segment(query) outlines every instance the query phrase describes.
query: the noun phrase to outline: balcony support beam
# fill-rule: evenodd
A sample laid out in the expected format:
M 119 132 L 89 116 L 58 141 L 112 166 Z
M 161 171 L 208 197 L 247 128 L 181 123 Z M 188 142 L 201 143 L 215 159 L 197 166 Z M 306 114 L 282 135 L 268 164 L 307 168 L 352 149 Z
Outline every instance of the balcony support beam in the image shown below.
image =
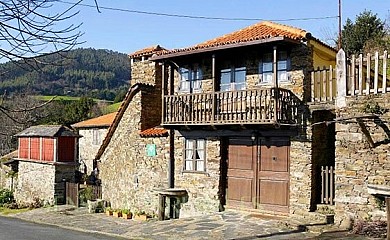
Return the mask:
M 274 89 L 275 100 L 274 105 L 274 121 L 277 122 L 278 118 L 277 114 L 278 112 L 278 91 L 278 77 L 277 70 L 278 72 L 277 65 L 277 46 L 274 46 L 273 49 L 273 71 Z
M 165 62 L 162 62 L 161 65 L 162 72 L 161 74 L 162 80 L 162 84 L 161 86 L 162 90 L 161 92 L 162 96 L 161 98 L 162 102 L 162 106 L 161 104 L 162 108 L 161 121 L 162 124 L 164 122 L 165 112 L 165 98 L 164 100 L 165 92 L 166 81 L 165 76 Z

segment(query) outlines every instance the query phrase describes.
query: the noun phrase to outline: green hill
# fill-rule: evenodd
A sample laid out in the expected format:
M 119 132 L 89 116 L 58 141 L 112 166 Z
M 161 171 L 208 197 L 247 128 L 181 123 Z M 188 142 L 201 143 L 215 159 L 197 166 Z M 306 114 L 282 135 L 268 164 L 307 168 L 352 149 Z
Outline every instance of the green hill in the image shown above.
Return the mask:
M 21 92 L 36 95 L 55 95 L 78 96 L 84 96 L 101 99 L 113 100 L 119 91 L 127 89 L 129 84 L 130 74 L 129 60 L 126 54 L 116 52 L 107 50 L 90 49 L 77 49 L 64 53 L 41 57 L 38 61 L 50 64 L 41 64 L 33 68 L 32 66 L 23 62 L 9 62 L 0 64 L 0 94 L 6 92 L 11 94 Z

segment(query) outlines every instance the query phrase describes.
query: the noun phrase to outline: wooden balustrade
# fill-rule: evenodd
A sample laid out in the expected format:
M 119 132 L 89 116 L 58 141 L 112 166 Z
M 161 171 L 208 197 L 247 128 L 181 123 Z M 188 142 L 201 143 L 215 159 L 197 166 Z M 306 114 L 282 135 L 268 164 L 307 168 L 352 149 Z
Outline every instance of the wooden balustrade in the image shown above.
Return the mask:
M 278 90 L 278 96 L 275 95 L 275 89 L 255 89 L 251 90 L 232 91 L 211 93 L 199 93 L 180 95 L 174 95 L 164 96 L 164 124 L 183 124 L 187 125 L 212 124 L 248 124 L 275 123 L 276 121 L 284 123 L 291 123 L 295 122 L 296 114 L 298 114 L 298 105 L 299 103 L 290 91 L 281 89 Z M 277 116 L 275 116 L 275 107 L 277 107 Z

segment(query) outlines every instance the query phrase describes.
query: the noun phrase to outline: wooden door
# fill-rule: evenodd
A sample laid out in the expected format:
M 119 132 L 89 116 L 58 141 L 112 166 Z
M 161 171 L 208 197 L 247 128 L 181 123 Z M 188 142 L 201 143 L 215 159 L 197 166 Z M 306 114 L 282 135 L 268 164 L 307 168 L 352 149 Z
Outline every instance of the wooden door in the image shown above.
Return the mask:
M 257 208 L 271 211 L 284 212 L 288 212 L 289 200 L 289 157 L 290 143 L 288 138 L 268 138 L 260 140 L 260 159 L 258 167 L 258 179 L 257 186 L 258 190 L 257 203 Z
M 230 139 L 229 142 L 228 152 L 227 193 L 227 204 L 231 206 L 253 208 L 254 206 L 254 199 L 256 195 L 255 190 L 255 184 L 256 182 L 254 177 L 256 172 L 255 168 L 256 150 L 253 143 L 250 139 Z

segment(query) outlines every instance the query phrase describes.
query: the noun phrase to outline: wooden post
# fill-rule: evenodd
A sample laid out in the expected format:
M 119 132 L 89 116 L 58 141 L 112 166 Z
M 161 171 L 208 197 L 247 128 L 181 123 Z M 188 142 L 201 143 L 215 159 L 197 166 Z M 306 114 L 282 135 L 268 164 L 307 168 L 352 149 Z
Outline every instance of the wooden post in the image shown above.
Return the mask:
M 161 102 L 162 106 L 161 123 L 164 124 L 165 120 L 165 98 L 164 100 L 165 94 L 165 62 L 162 62 L 162 75 L 161 73 L 162 79 L 162 94 L 161 92 L 162 96 L 161 98 L 162 104 Z
M 390 197 L 386 197 L 385 200 L 386 200 L 386 204 L 387 220 L 387 240 L 390 240 Z
M 277 65 L 277 48 L 275 45 L 273 48 L 273 71 L 274 89 L 274 99 L 275 97 L 274 102 L 274 121 L 277 122 L 278 120 L 278 115 L 277 117 L 278 109 L 278 83 L 277 70 L 278 72 Z
M 165 208 L 166 196 L 162 194 L 158 194 L 159 198 L 158 215 L 158 220 L 163 221 L 161 220 L 165 220 Z
M 345 98 L 347 94 L 347 85 L 346 78 L 347 80 L 346 71 L 346 55 L 342 48 L 340 49 L 337 54 L 336 59 L 337 67 L 336 65 L 337 79 L 337 88 L 336 107 L 340 108 L 345 107 L 346 107 L 346 100 Z
M 213 54 L 212 57 L 212 79 L 213 83 L 212 96 L 212 109 L 211 120 L 211 124 L 213 124 L 215 119 L 216 109 L 217 107 L 216 98 L 217 100 L 215 92 L 217 87 L 216 83 L 216 79 L 215 58 L 215 54 Z

